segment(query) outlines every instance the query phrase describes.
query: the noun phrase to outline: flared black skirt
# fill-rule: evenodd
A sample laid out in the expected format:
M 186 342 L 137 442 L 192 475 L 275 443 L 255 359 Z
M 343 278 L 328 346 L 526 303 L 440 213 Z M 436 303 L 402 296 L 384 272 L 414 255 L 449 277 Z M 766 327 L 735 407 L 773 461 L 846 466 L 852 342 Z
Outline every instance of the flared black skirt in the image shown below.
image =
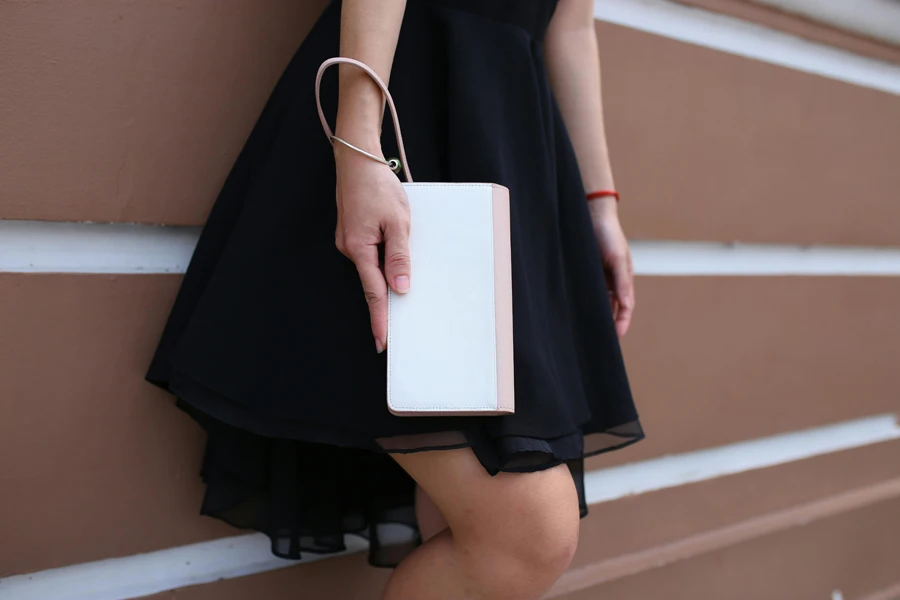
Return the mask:
M 582 515 L 586 514 L 581 466 L 585 456 L 628 445 L 642 437 L 613 323 L 604 274 L 575 157 L 545 72 L 541 39 L 555 7 L 554 0 L 409 0 L 391 74 L 391 88 L 400 116 L 411 167 L 420 181 L 493 182 L 509 187 L 511 198 L 516 413 L 500 417 L 396 417 L 386 409 L 385 356 L 375 353 L 363 291 L 353 264 L 335 249 L 335 171 L 332 150 L 318 123 L 314 92 L 315 72 L 322 61 L 339 53 L 340 3 L 330 4 L 287 67 L 236 162 L 208 218 L 146 377 L 176 395 L 178 404 L 206 429 L 208 440 L 202 475 L 208 487 L 201 512 L 269 535 L 275 555 L 298 559 L 305 552 L 342 551 L 345 533 L 369 537 L 371 565 L 392 566 L 420 542 L 412 509 L 414 484 L 389 453 L 470 447 L 488 473 L 537 470 L 566 463 L 578 487 Z M 323 81 L 323 103 L 333 119 L 337 96 L 336 72 Z M 397 153 L 394 137 L 386 126 L 383 141 L 388 155 Z

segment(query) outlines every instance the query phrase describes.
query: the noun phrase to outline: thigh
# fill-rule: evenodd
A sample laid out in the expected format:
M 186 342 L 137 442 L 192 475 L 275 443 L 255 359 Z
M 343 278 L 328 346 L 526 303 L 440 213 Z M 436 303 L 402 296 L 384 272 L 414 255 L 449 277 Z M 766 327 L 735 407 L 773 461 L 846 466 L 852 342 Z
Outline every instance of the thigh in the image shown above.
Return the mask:
M 426 541 L 449 526 L 445 518 L 438 508 L 420 485 L 416 485 L 415 498 L 415 510 L 416 518 L 420 533 L 423 541 Z
M 423 489 L 442 513 L 454 534 L 492 535 L 499 530 L 508 532 L 512 528 L 528 530 L 527 535 L 541 535 L 535 528 L 546 529 L 546 533 L 568 529 L 574 520 L 577 526 L 579 515 L 577 494 L 571 474 L 564 464 L 540 471 L 524 473 L 500 473 L 494 476 L 489 475 L 469 448 L 391 455 Z

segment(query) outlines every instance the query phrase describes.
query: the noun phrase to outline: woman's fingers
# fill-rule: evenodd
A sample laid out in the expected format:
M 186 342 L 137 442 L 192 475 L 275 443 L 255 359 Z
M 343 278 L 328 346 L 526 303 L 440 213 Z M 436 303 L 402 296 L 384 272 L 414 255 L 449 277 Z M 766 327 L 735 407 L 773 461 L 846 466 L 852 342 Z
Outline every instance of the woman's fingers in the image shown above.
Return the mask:
M 627 333 L 632 319 L 635 303 L 633 264 L 627 241 L 616 214 L 607 212 L 605 206 L 592 202 L 592 219 L 606 276 L 607 287 L 610 293 L 610 302 L 618 336 L 622 337 Z
M 635 305 L 633 269 L 630 255 L 626 254 L 615 260 L 612 266 L 612 280 L 615 303 L 614 309 L 615 324 L 618 336 L 623 337 L 629 328 Z
M 387 225 L 384 232 L 385 242 L 384 265 L 385 278 L 393 291 L 402 294 L 408 292 L 410 288 L 410 276 L 411 270 L 409 250 L 408 246 L 409 240 L 409 218 L 395 220 Z
M 384 276 L 379 266 L 378 253 L 378 247 L 374 244 L 352 246 L 348 249 L 348 253 L 356 266 L 360 277 L 366 300 L 369 307 L 371 323 L 377 352 L 380 353 L 384 351 L 386 345 L 387 329 L 387 288 Z
M 386 346 L 388 324 L 387 291 L 387 284 L 397 293 L 407 293 L 410 287 L 410 261 L 408 245 L 409 237 L 409 218 L 396 218 L 386 224 L 384 230 L 384 272 L 379 266 L 378 246 L 374 244 L 350 244 L 347 251 L 357 268 L 359 274 L 370 313 L 371 324 L 377 352 L 382 353 Z
M 369 307 L 372 330 L 378 352 L 383 352 L 387 345 L 388 323 L 388 283 L 396 293 L 406 293 L 410 286 L 410 262 L 408 249 L 410 214 L 407 196 L 401 182 L 391 170 L 364 156 L 338 144 L 336 148 L 337 175 L 336 196 L 338 218 L 335 241 L 339 250 L 351 259 L 357 268 Z M 382 267 L 380 251 L 382 243 L 384 252 Z M 377 148 L 377 140 L 370 145 Z

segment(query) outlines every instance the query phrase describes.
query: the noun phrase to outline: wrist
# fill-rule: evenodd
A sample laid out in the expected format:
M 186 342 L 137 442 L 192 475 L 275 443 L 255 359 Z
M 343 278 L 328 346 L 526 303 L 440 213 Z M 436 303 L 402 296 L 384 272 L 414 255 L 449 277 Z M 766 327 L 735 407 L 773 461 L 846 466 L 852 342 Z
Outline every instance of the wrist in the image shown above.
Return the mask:
M 378 157 L 384 157 L 381 145 L 381 133 L 379 128 L 363 122 L 347 120 L 343 121 L 338 121 L 334 136 L 362 150 Z M 334 153 L 337 160 L 364 158 L 359 152 L 355 151 L 344 144 L 333 142 Z
M 587 200 L 588 207 L 592 218 L 599 219 L 603 219 L 618 218 L 618 203 L 616 198 L 611 196 L 603 196 Z
M 370 168 L 385 168 L 385 165 L 381 165 L 370 157 L 360 153 L 335 141 L 333 144 L 333 151 L 335 159 L 335 163 L 339 172 L 360 172 L 365 171 Z M 383 159 L 385 158 L 380 146 L 375 143 L 357 146 L 374 156 Z
M 381 151 L 381 131 L 380 124 L 374 124 L 370 122 L 361 122 L 357 119 L 341 119 L 339 113 L 334 135 L 354 145 L 374 154 L 379 154 Z
M 335 135 L 353 144 L 370 152 L 380 148 L 380 142 L 385 102 L 380 90 L 364 73 L 352 73 L 345 77 L 342 72 L 335 127 Z
M 614 199 L 618 203 L 620 199 L 620 194 L 611 187 L 602 189 L 597 189 L 586 194 L 586 199 L 590 201 L 591 200 L 609 197 Z
M 592 190 L 585 194 L 592 216 L 596 218 L 605 218 L 611 216 L 617 216 L 618 212 L 618 205 L 620 198 L 619 194 L 611 185 L 606 187 Z

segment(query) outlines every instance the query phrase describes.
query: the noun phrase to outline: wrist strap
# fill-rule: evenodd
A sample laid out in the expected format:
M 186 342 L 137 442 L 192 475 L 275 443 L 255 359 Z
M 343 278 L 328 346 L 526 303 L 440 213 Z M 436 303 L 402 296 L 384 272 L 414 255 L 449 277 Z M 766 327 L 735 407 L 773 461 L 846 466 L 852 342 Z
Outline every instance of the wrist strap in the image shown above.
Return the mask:
M 343 57 L 334 57 L 323 62 L 318 70 L 315 83 L 316 100 L 319 117 L 329 143 L 333 143 L 333 132 L 329 126 L 322 107 L 320 93 L 320 85 L 323 74 L 332 65 L 341 63 L 351 65 L 360 69 L 370 76 L 380 89 L 390 111 L 393 123 L 401 161 L 401 167 L 405 174 L 405 178 L 408 183 L 413 181 L 406 156 L 396 109 L 392 97 L 385 84 L 375 71 L 363 63 L 354 59 Z
M 332 142 L 338 142 L 360 154 L 387 166 L 396 173 L 398 173 L 402 166 L 400 160 L 394 158 L 388 159 L 384 159 L 376 155 L 362 149 L 334 135 L 329 138 Z

